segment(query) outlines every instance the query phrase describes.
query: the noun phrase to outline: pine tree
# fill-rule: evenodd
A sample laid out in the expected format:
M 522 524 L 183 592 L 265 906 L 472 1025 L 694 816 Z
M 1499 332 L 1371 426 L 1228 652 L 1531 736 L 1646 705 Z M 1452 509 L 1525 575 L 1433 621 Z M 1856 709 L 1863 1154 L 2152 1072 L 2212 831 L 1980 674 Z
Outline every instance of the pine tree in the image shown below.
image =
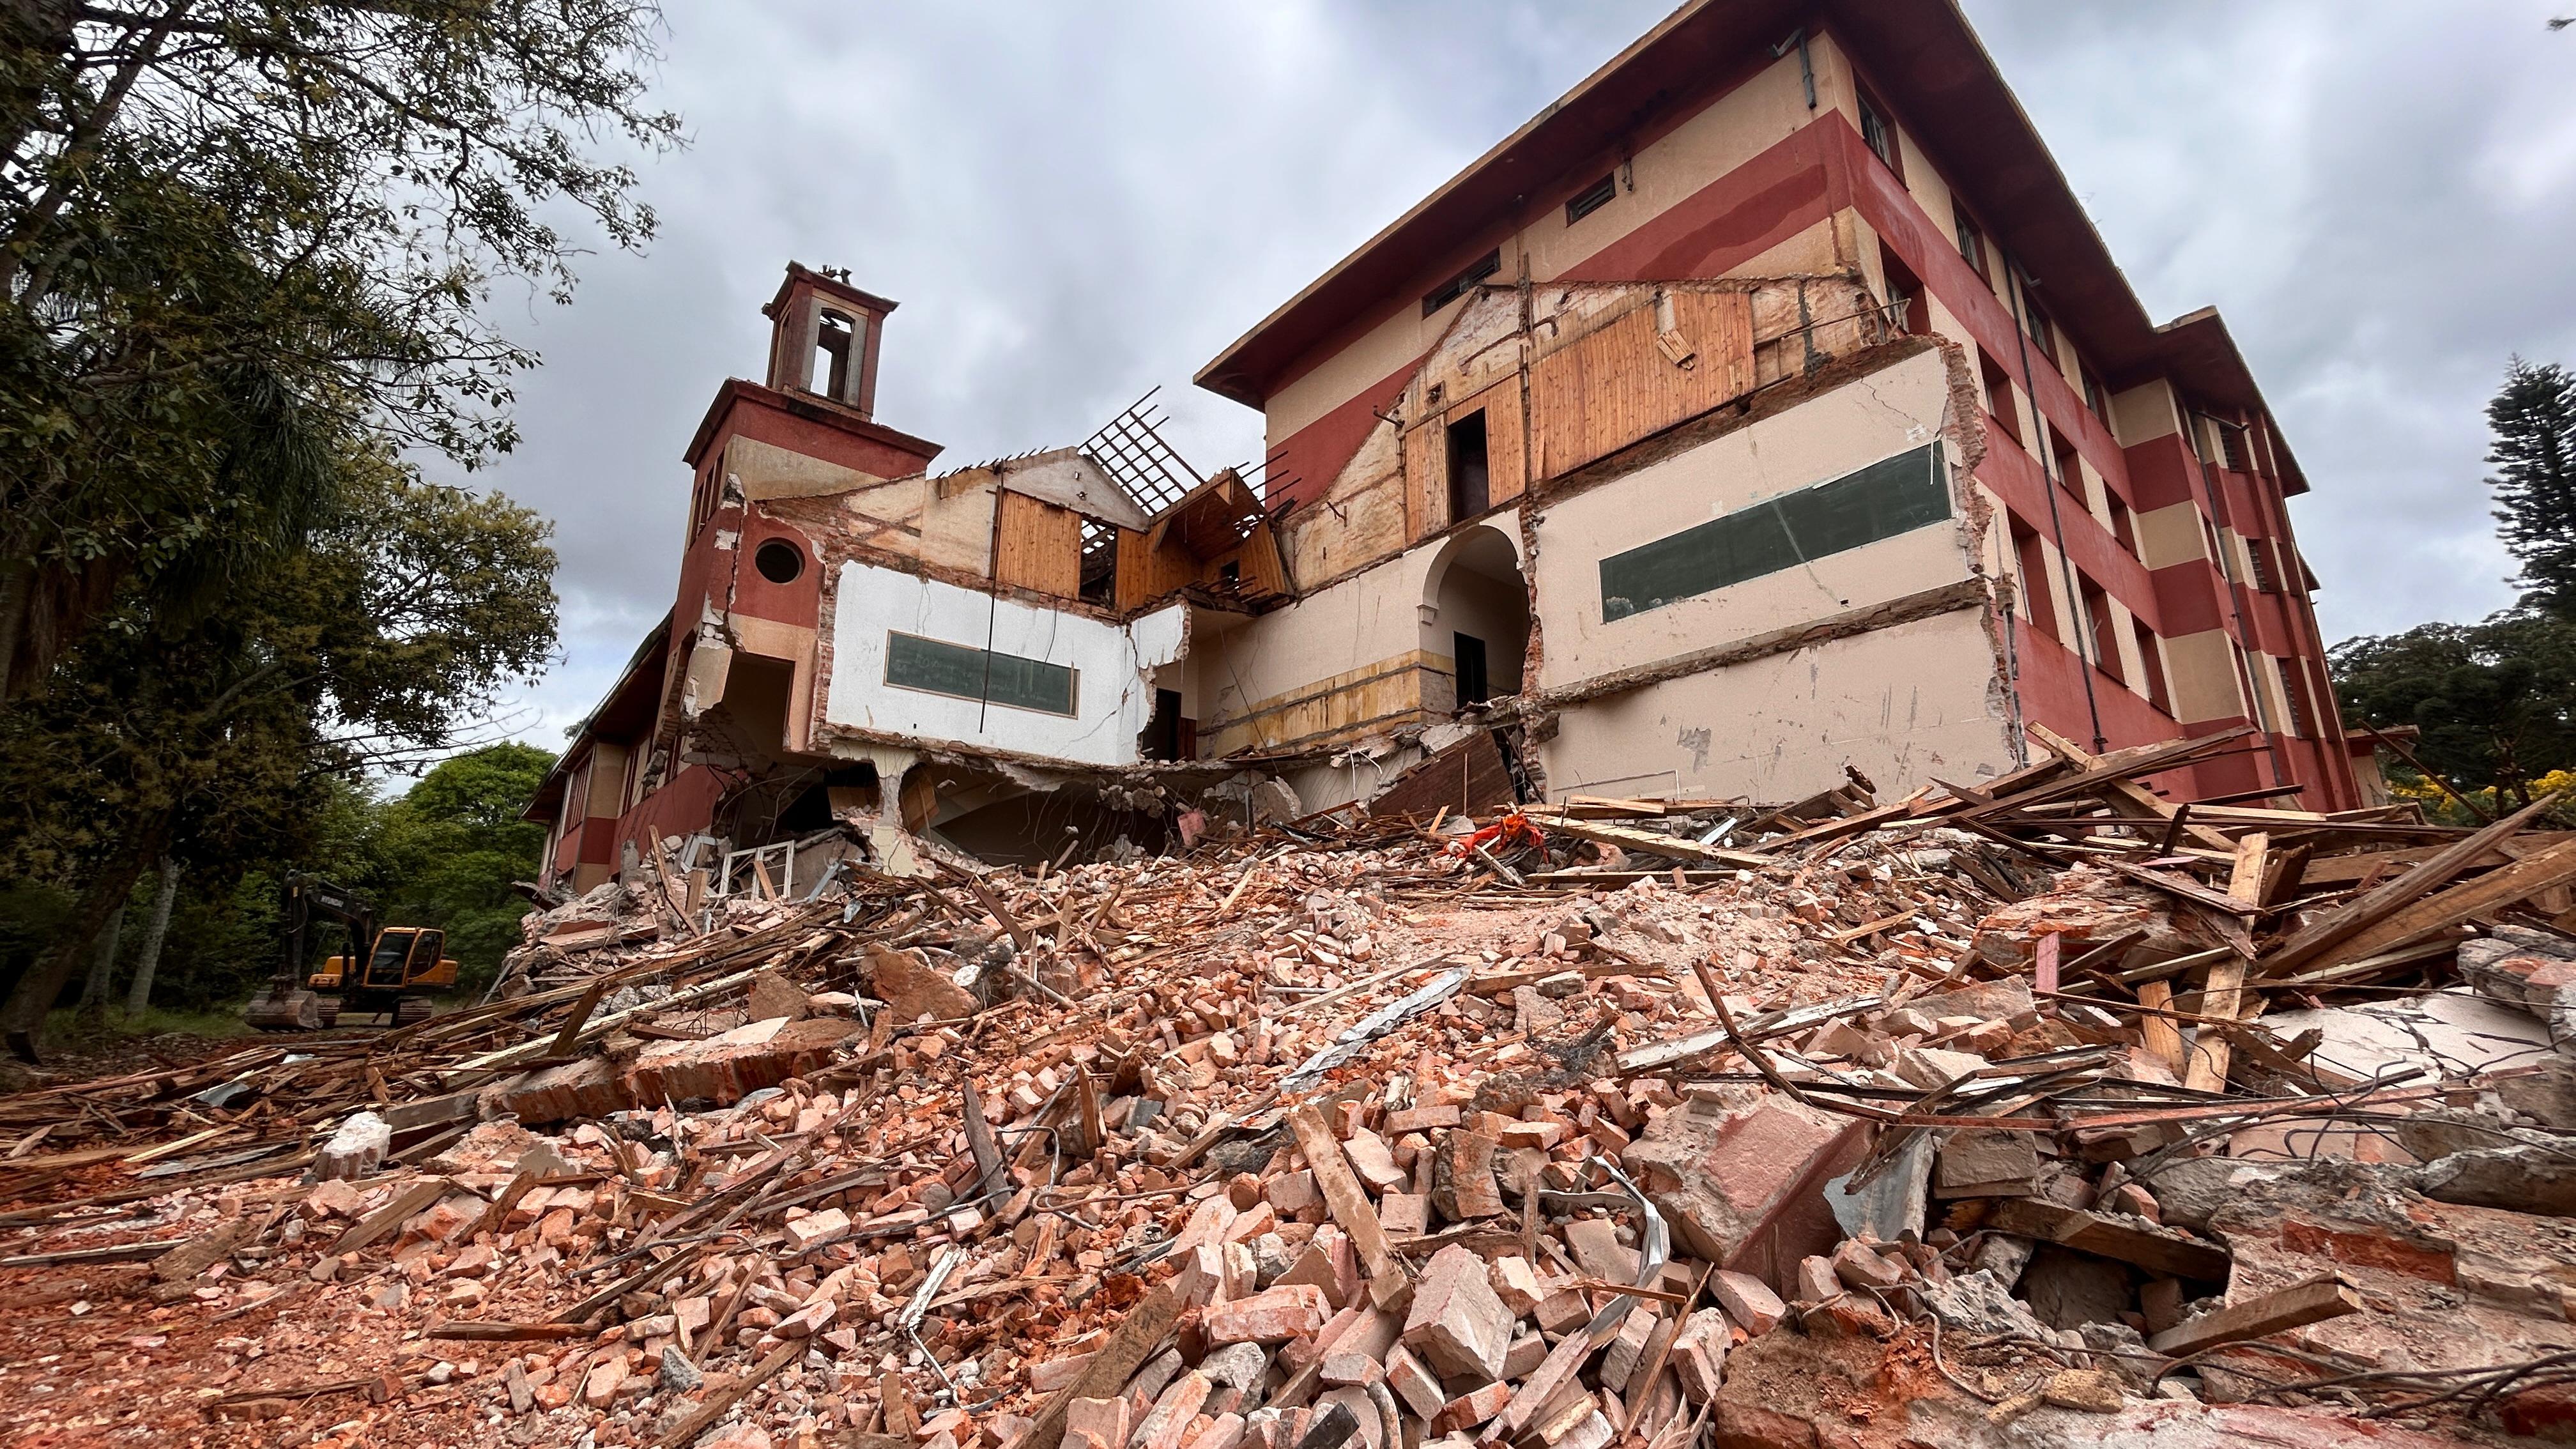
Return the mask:
M 2517 582 L 2525 591 L 2524 603 L 2576 621 L 2576 375 L 2556 364 L 2531 364 L 2516 356 L 2510 361 L 2504 387 L 2487 407 L 2494 445 L 2486 460 L 2500 471 L 2488 480 L 2499 506 L 2495 512 L 2503 542 L 2522 567 Z

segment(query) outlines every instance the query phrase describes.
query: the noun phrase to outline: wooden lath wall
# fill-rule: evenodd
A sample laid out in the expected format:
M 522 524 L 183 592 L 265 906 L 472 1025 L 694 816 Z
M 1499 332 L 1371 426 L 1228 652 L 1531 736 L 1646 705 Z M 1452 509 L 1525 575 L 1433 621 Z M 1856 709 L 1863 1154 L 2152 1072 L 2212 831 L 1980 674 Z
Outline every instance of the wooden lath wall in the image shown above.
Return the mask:
M 1753 390 L 1755 380 L 1750 298 L 1743 292 L 1676 291 L 1632 309 L 1606 325 L 1540 358 L 1531 369 L 1532 439 L 1540 477 L 1554 478 Z
M 1008 490 L 1001 491 L 993 574 L 997 582 L 1070 600 L 1080 596 L 1081 516 L 1070 510 Z

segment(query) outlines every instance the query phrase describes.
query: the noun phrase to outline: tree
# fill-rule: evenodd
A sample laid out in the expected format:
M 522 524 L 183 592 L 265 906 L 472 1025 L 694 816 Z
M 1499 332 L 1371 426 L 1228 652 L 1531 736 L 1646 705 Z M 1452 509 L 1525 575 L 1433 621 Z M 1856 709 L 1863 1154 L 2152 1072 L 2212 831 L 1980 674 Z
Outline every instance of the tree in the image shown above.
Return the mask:
M 2504 386 L 2487 409 L 2494 444 L 2487 460 L 2499 470 L 2489 481 L 2498 505 L 2496 516 L 2505 545 L 2521 565 L 2518 583 L 2526 591 L 2524 603 L 2576 621 L 2576 375 L 2555 364 L 2531 364 L 2518 357 L 2510 360 Z
M 513 889 L 513 881 L 534 880 L 546 835 L 546 826 L 519 818 L 557 757 L 538 747 L 506 742 L 453 756 L 434 767 L 403 795 L 380 806 L 376 852 L 381 880 L 373 882 L 385 921 L 442 927 L 447 933 L 447 951 L 461 963 L 460 985 L 469 990 L 497 976 L 503 956 L 520 942 L 518 924 L 528 905 Z
M 2576 766 L 2576 624 L 2535 610 L 2511 610 L 2476 624 L 2429 623 L 2394 636 L 2350 639 L 2331 651 L 2330 664 L 2345 717 L 2379 727 L 2414 724 L 2422 732 L 2412 751 L 2430 768 L 2465 790 L 2492 788 L 2527 805 L 2530 780 L 2554 770 Z
M 275 560 L 222 611 L 171 617 L 137 594 L 101 622 L 38 696 L 0 715 L 0 818 L 13 871 L 64 883 L 76 896 L 49 948 L 24 968 L 0 1017 L 14 1051 L 31 1057 L 44 1015 L 100 927 L 165 850 L 238 876 L 239 861 L 292 859 L 354 775 L 372 766 L 427 761 L 452 749 L 457 720 L 481 717 L 504 681 L 533 676 L 552 653 L 556 630 L 547 524 L 517 504 L 423 484 L 378 450 L 345 451 L 331 470 L 342 486 L 305 547 Z
M 333 516 L 331 468 L 348 437 L 372 435 L 439 451 L 469 467 L 511 444 L 509 377 L 534 360 L 484 321 L 494 283 L 515 278 L 565 300 L 578 243 L 545 218 L 580 214 L 618 246 L 638 246 L 653 230 L 626 166 L 591 154 L 606 144 L 649 152 L 676 143 L 677 120 L 641 105 L 659 17 L 645 0 L 10 0 L 0 18 L 0 702 L 29 693 L 82 632 L 126 608 L 124 591 L 145 588 L 163 628 L 212 612 Z

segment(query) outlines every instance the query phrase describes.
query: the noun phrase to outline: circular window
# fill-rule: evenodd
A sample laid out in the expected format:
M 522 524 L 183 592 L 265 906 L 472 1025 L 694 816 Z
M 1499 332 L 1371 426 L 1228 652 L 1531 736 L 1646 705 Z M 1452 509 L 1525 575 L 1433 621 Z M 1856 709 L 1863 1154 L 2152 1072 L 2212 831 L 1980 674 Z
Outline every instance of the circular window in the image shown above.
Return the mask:
M 794 582 L 802 573 L 805 561 L 802 553 L 794 544 L 783 539 L 772 539 L 761 544 L 756 551 L 754 561 L 758 572 L 770 582 L 783 585 Z

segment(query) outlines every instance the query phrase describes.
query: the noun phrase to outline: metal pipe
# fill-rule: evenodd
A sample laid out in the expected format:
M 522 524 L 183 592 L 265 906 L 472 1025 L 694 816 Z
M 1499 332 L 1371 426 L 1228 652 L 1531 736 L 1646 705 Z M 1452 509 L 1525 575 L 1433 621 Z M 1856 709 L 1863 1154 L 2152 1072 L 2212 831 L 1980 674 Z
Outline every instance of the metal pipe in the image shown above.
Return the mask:
M 2092 676 L 2095 661 L 2088 651 L 2090 630 L 2081 624 L 2089 623 L 2075 584 L 2075 568 L 2067 550 L 2053 464 L 2053 449 L 2048 446 L 2048 420 L 2039 408 L 2028 344 L 2028 329 L 2022 303 L 2022 291 L 2027 279 L 2008 253 L 2002 254 L 2025 390 L 2038 434 L 2035 442 L 2043 474 L 2054 538 L 2067 570 L 2070 605 L 2068 616 L 2069 632 L 2074 634 L 2092 730 L 2093 753 L 2105 753 L 2108 746 L 2099 711 L 2098 698 Z

